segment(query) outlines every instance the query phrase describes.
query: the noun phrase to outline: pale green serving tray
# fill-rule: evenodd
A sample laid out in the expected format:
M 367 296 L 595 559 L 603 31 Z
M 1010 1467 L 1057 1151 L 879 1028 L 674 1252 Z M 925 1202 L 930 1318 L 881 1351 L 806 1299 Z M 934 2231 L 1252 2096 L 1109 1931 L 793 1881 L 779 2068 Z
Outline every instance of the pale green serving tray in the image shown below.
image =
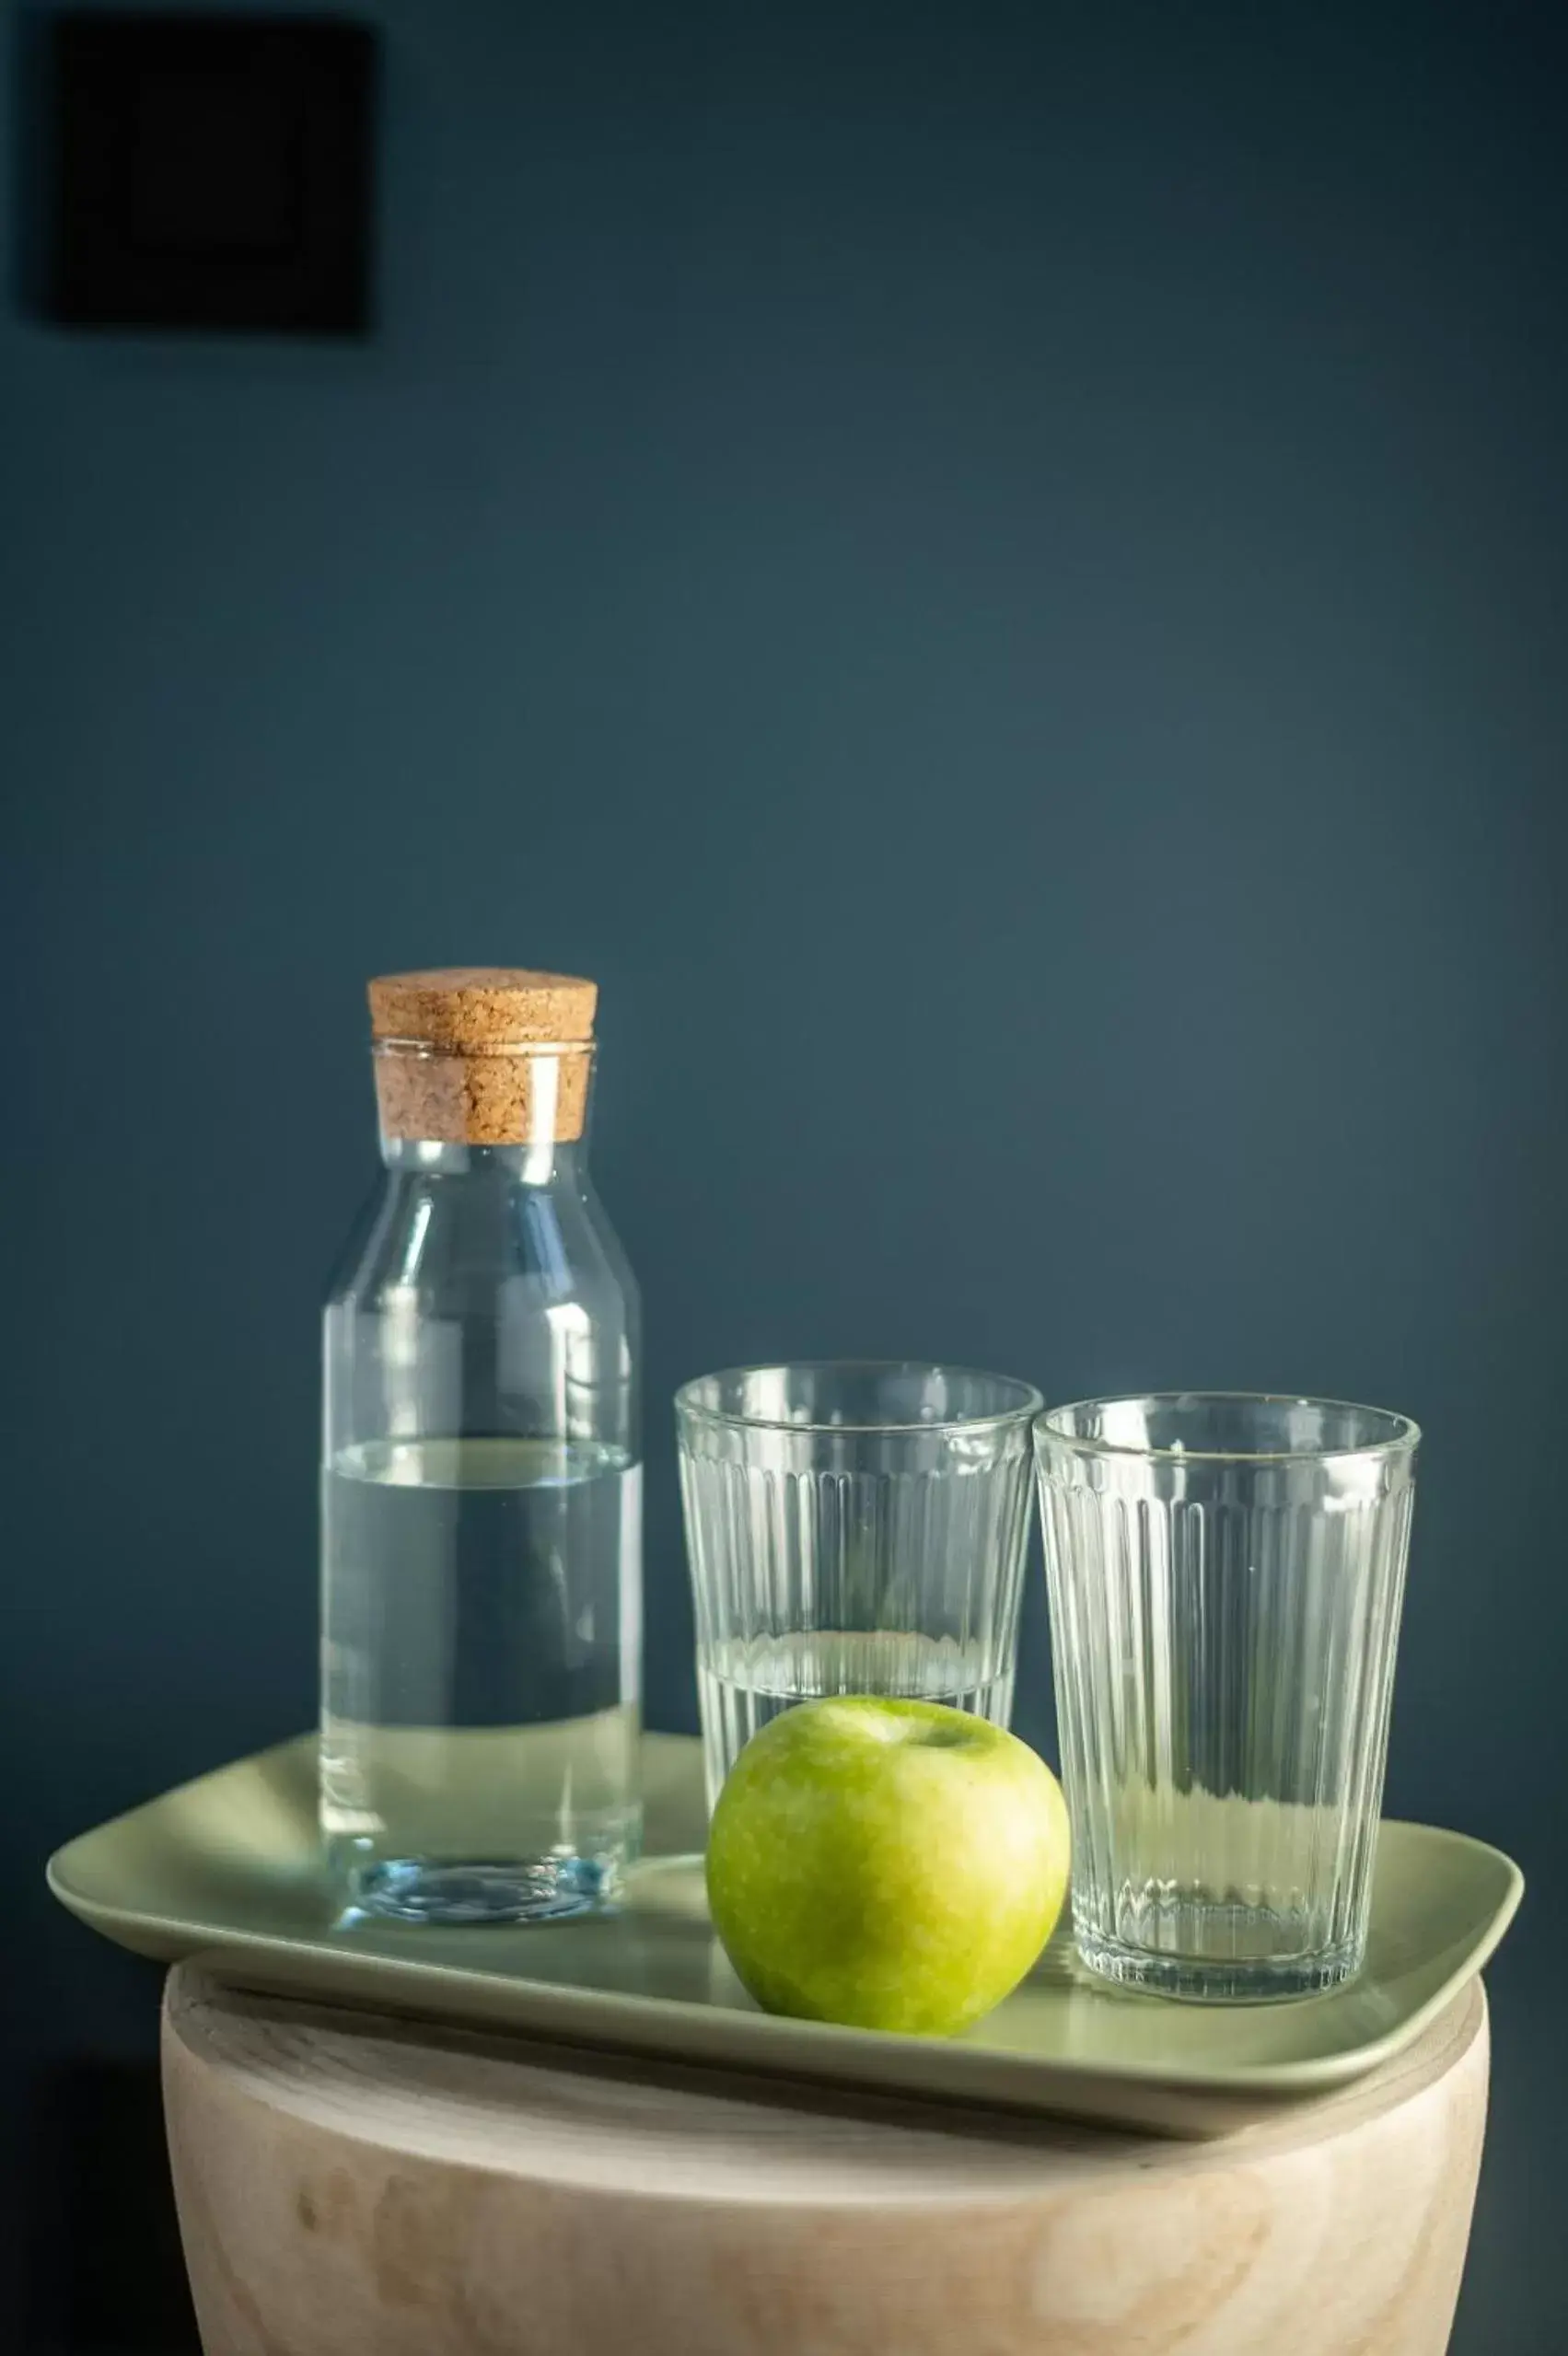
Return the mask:
M 376 1922 L 337 1928 L 315 1837 L 315 1738 L 306 1737 L 213 1772 L 70 1842 L 50 1862 L 50 1887 L 78 1918 L 126 1947 L 163 1959 L 194 1958 L 236 1984 L 447 2020 L 484 2023 L 550 2041 L 921 2096 L 978 2102 L 1190 2137 L 1229 2131 L 1284 2101 L 1324 2095 L 1389 2060 L 1419 2035 L 1490 1958 L 1520 1901 L 1523 1876 L 1505 1855 L 1466 1837 L 1396 1821 L 1381 1828 L 1367 1968 L 1350 1987 L 1309 2001 L 1248 2007 L 1196 2007 L 1121 1991 L 1090 1978 L 1060 1932 L 1028 1982 L 980 2025 L 957 2040 L 915 2039 L 769 2017 L 751 2005 L 717 1947 L 705 1909 L 698 1851 L 704 1833 L 700 1746 L 687 1737 L 648 1735 L 644 1746 L 649 1849 L 619 1913 L 532 1925 L 444 1930 Z

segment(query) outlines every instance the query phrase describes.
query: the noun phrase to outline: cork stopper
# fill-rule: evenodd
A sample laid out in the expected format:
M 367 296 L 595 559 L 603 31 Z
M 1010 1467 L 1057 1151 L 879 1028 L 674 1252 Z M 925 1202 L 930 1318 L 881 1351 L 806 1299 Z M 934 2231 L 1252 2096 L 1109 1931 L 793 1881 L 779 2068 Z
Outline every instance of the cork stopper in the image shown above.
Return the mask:
M 489 1145 L 575 1141 L 584 1134 L 598 986 L 591 981 L 548 972 L 500 968 L 459 968 L 378 977 L 368 983 L 379 1117 L 383 1133 L 392 1137 Z

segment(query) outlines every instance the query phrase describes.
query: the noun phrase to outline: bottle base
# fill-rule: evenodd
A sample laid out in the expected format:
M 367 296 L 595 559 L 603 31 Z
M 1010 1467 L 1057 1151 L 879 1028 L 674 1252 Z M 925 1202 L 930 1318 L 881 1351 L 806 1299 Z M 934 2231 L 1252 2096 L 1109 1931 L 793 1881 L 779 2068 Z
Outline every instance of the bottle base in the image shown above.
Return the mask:
M 412 1923 L 454 1925 L 501 1924 L 563 1918 L 600 1908 L 619 1894 L 620 1872 L 606 1863 L 571 1855 L 523 1861 L 447 1862 L 420 1859 L 385 1860 L 354 1868 L 349 1875 L 351 1915 Z

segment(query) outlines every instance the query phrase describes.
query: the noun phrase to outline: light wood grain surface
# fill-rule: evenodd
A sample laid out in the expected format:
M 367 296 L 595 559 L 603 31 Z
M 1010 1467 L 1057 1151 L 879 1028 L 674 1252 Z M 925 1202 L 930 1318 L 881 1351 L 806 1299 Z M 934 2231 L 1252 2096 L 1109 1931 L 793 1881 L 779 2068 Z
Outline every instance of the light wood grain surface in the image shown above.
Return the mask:
M 1484 2002 L 1477 1983 L 1397 2063 L 1352 2089 L 1214 2143 L 1179 2143 L 968 2112 L 845 2098 L 602 2060 L 230 1991 L 182 1966 L 170 1972 L 164 2011 L 165 2093 L 177 2199 L 206 2356 L 1438 2356 L 1448 2341 L 1481 2152 L 1489 2057 Z

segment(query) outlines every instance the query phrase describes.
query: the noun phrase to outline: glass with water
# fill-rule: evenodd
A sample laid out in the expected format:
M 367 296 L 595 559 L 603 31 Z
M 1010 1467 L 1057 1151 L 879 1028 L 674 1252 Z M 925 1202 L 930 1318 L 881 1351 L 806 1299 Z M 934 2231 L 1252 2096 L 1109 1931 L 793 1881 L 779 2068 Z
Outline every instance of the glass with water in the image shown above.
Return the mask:
M 638 1842 L 641 1475 L 637 1451 L 636 1288 L 588 1181 L 584 1154 L 593 986 L 553 976 L 465 969 L 459 974 L 392 977 L 372 985 L 384 1171 L 325 1311 L 320 1816 L 330 1863 L 344 1909 L 422 1922 L 494 1921 L 574 1912 L 614 1896 Z
M 783 1365 L 733 1370 L 687 1384 L 676 1399 L 682 1491 L 696 1619 L 698 1687 L 709 1807 L 746 1740 L 787 1707 L 826 1695 L 868 1693 L 946 1701 L 1006 1725 L 1011 1711 L 1028 1503 L 1029 1422 L 1042 1402 L 1030 1386 L 1001 1376 L 935 1364 L 872 1362 Z

